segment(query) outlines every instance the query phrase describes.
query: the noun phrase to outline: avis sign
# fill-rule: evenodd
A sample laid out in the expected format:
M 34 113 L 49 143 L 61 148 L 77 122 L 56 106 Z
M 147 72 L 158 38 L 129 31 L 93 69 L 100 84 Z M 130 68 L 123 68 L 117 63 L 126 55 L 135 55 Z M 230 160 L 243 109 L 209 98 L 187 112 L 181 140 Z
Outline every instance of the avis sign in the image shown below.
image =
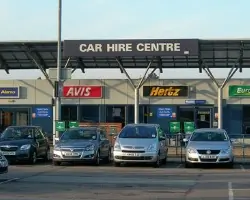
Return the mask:
M 102 86 L 64 86 L 63 89 L 63 97 L 68 98 L 102 98 Z

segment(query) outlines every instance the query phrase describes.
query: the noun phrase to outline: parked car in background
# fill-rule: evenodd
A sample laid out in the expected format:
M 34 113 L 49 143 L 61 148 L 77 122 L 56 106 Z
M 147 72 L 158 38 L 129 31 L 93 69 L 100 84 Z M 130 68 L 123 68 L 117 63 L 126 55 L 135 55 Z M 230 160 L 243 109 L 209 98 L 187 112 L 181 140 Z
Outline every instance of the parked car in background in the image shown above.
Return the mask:
M 187 142 L 186 150 L 185 163 L 185 167 L 189 168 L 196 164 L 223 164 L 231 168 L 234 164 L 234 158 L 232 144 L 229 137 L 227 133 L 224 129 L 208 128 L 202 129 L 196 129 L 192 134 L 189 139 L 185 138 L 183 142 Z
M 4 155 L 0 152 L 0 174 L 7 173 L 8 171 L 8 162 Z
M 154 167 L 158 167 L 162 164 L 166 164 L 167 158 L 167 150 L 168 152 L 166 137 L 159 124 L 127 124 L 116 137 L 116 140 L 114 146 L 113 153 L 114 165 L 119 167 L 121 163 L 151 163 Z
M 62 135 L 57 141 L 53 151 L 53 165 L 59 165 L 63 162 L 69 162 L 73 163 L 78 162 L 91 162 L 98 166 L 103 159 L 107 163 L 111 161 L 111 146 L 110 142 L 106 137 L 106 133 L 101 129 L 97 127 L 79 127 L 77 128 L 72 128 L 65 131 Z
M 8 126 L 2 133 L 0 137 L 0 149 L 2 153 L 6 158 L 9 162 L 24 161 L 25 161 L 31 164 L 35 164 L 36 163 L 38 158 L 41 158 L 45 160 L 49 160 L 50 158 L 50 147 L 46 135 L 41 131 L 41 127 L 37 126 Z

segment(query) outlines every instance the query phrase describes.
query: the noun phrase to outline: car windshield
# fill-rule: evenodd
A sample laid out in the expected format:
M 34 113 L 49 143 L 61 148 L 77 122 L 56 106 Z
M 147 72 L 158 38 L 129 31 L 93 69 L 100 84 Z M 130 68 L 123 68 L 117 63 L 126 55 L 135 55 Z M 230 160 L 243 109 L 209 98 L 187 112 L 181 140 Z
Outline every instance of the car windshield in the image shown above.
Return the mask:
M 156 129 L 154 126 L 125 126 L 122 130 L 119 135 L 119 138 L 156 138 L 157 134 Z
M 32 139 L 34 135 L 34 129 L 30 127 L 8 127 L 10 128 L 6 128 L 3 132 L 0 137 L 2 139 L 11 139 L 15 140 L 20 139 Z
M 97 134 L 96 130 L 92 129 L 94 130 L 86 129 L 78 129 L 76 130 L 68 130 L 62 134 L 64 135 L 61 136 L 61 140 L 96 140 L 97 138 Z
M 194 132 L 191 137 L 190 140 L 191 141 L 227 141 L 228 139 L 228 138 L 224 132 L 214 132 L 210 131 L 212 132 Z

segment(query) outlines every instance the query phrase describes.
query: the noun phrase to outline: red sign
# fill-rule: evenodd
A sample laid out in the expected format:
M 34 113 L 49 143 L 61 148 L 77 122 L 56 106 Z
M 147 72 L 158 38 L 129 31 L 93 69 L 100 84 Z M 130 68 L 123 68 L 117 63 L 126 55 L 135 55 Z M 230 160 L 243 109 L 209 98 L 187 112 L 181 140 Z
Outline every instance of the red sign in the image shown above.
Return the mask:
M 70 98 L 102 98 L 102 86 L 64 86 L 63 89 L 63 97 Z

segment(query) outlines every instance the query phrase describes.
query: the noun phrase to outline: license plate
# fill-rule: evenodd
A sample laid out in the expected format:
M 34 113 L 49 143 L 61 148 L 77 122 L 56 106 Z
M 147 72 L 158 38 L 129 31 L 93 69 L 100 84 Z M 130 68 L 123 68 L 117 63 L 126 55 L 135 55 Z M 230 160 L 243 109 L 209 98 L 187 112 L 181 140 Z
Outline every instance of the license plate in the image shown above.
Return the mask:
M 2 151 L 2 154 L 5 155 L 16 155 L 16 152 L 12 152 Z
M 67 152 L 63 155 L 68 156 L 79 156 L 81 154 L 74 152 Z
M 216 159 L 217 157 L 218 156 L 210 155 L 202 155 L 201 158 L 206 159 Z
M 141 155 L 137 153 L 127 153 L 126 156 L 133 156 L 137 157 Z

